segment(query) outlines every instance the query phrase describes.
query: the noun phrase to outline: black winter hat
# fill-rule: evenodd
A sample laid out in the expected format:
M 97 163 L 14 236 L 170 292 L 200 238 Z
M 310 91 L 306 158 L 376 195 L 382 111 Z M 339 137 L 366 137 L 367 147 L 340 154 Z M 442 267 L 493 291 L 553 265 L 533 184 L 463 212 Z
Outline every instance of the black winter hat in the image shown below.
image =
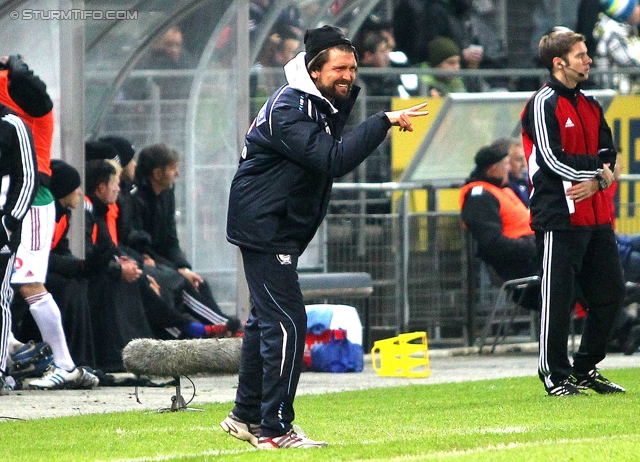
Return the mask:
M 320 53 L 327 49 L 341 44 L 352 45 L 351 41 L 343 34 L 341 30 L 335 27 L 327 25 L 325 25 L 320 28 L 309 30 L 306 31 L 304 41 L 306 54 L 305 59 L 305 64 L 307 64 Z
M 508 153 L 498 147 L 492 145 L 483 147 L 476 153 L 474 160 L 478 170 L 484 169 L 492 165 L 497 163 L 507 156 Z
M 57 200 L 62 199 L 77 189 L 81 184 L 81 178 L 78 170 L 69 164 L 59 159 L 53 159 L 50 164 L 51 172 L 50 190 Z
M 135 154 L 135 150 L 131 142 L 127 139 L 123 137 L 117 136 L 106 136 L 98 139 L 99 142 L 104 142 L 109 144 L 115 148 L 118 152 L 119 160 L 121 166 L 126 167 L 133 158 Z
M 119 154 L 115 147 L 108 143 L 101 141 L 86 141 L 85 144 L 85 159 L 87 162 L 93 160 L 113 160 L 120 163 L 120 159 Z

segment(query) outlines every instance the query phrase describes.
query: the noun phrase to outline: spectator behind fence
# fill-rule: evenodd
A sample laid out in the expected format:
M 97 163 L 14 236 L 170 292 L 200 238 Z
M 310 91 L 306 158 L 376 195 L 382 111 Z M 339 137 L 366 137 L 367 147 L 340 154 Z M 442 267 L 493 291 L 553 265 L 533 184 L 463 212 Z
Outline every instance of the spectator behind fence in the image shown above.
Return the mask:
M 150 49 L 140 60 L 136 65 L 136 69 L 143 70 L 154 70 L 181 71 L 195 68 L 197 63 L 191 54 L 184 48 L 183 43 L 182 30 L 177 26 L 171 26 L 164 34 L 153 43 Z M 160 100 L 183 100 L 188 98 L 191 84 L 192 76 L 190 75 L 156 76 L 151 78 L 151 83 L 158 86 Z M 141 100 L 150 98 L 148 79 L 140 79 L 135 95 L 131 93 L 128 98 Z
M 429 58 L 428 65 L 423 64 L 423 67 L 429 67 L 435 69 L 454 71 L 460 70 L 461 57 L 459 47 L 450 39 L 446 37 L 435 37 L 427 46 L 429 53 Z M 450 93 L 467 92 L 464 82 L 459 76 L 451 75 L 425 75 L 422 78 L 424 84 L 428 86 L 428 91 L 431 97 L 443 97 Z
M 620 70 L 624 68 L 640 68 L 640 38 L 638 34 L 638 27 L 640 23 L 640 5 L 637 0 L 604 0 L 602 3 L 604 10 L 600 15 L 593 31 L 593 35 L 596 40 L 596 48 L 592 53 L 598 70 L 610 71 Z M 600 76 L 601 87 L 609 88 L 615 88 L 623 94 L 636 93 L 640 90 L 637 76 L 630 76 L 622 74 L 607 74 Z
M 531 17 L 527 18 L 531 25 L 531 34 L 527 39 L 529 42 L 529 50 L 531 58 L 537 65 L 538 62 L 538 47 L 539 37 L 545 35 L 551 31 L 553 27 L 561 26 L 573 29 L 577 21 L 578 12 L 579 6 L 577 0 L 538 0 L 530 3 L 531 13 Z
M 501 32 L 501 25 L 502 19 L 500 10 L 503 4 L 500 0 L 482 0 L 480 1 L 472 1 L 472 9 L 468 19 L 465 24 L 471 31 L 471 35 L 476 43 L 482 47 L 483 53 L 481 64 L 481 68 L 503 68 L 508 67 L 507 47 Z M 503 79 L 502 83 L 495 77 L 497 85 L 503 88 L 505 83 Z
M 374 12 L 368 15 L 357 34 L 364 33 L 375 32 L 381 34 L 386 40 L 391 50 L 396 50 L 397 46 L 394 33 L 393 24 L 393 20 L 387 20 Z M 357 39 L 354 39 L 354 45 Z M 406 54 L 404 58 L 406 61 Z
M 302 32 L 300 18 L 300 10 L 295 6 L 289 6 L 282 10 L 268 34 L 266 40 L 263 44 L 257 58 L 257 62 L 266 67 L 276 67 L 280 68 L 286 64 L 297 52 L 302 40 Z M 273 77 L 282 80 L 279 74 Z M 282 84 L 279 84 L 271 89 L 274 90 Z
M 358 53 L 360 67 L 386 68 L 390 67 L 391 62 L 390 53 L 392 49 L 386 37 L 380 31 L 366 31 L 359 34 L 354 41 L 354 45 Z M 398 75 L 393 74 L 391 75 L 360 75 L 358 79 L 361 79 L 368 96 L 402 96 L 407 95 L 406 90 L 401 90 L 402 84 Z M 390 105 L 387 104 L 386 110 L 390 110 Z
M 38 182 L 35 196 L 22 225 L 20 245 L 17 250 L 14 271 L 11 277 L 11 283 L 19 287 L 20 294 L 29 306 L 29 310 L 38 327 L 42 338 L 50 347 L 53 352 L 54 366 L 48 369 L 43 377 L 30 383 L 30 387 L 44 389 L 67 388 L 90 388 L 98 384 L 97 378 L 84 369 L 77 368 L 70 354 L 61 319 L 60 309 L 45 286 L 52 234 L 55 224 L 55 208 L 53 196 L 48 188 L 51 174 L 50 163 L 54 126 L 53 105 L 44 82 L 29 69 L 19 55 L 2 58 L 3 68 L 0 85 L 0 102 L 10 107 L 31 128 L 37 164 L 29 167 L 37 168 Z M 29 354 L 38 355 L 37 349 L 12 339 L 12 354 Z
M 302 31 L 300 27 L 299 11 L 297 7 L 291 6 L 282 11 L 263 43 L 252 69 L 250 77 L 250 93 L 254 100 L 253 108 L 256 112 L 271 92 L 287 82 L 282 75 L 282 67 L 297 53 L 302 42 Z
M 483 59 L 482 47 L 472 46 L 473 38 L 465 24 L 472 7 L 472 2 L 468 0 L 401 0 L 394 11 L 394 33 L 398 49 L 406 54 L 411 65 L 418 65 L 422 63 L 431 61 L 428 45 L 435 37 L 442 36 L 451 39 L 461 51 L 462 67 L 469 68 L 477 68 Z
M 535 232 L 542 265 L 541 317 L 540 348 L 538 372 L 548 394 L 552 396 L 579 395 L 583 386 L 600 393 L 625 393 L 624 388 L 606 379 L 598 372 L 597 365 L 606 355 L 607 344 L 624 298 L 624 282 L 611 216 L 611 197 L 604 192 L 614 182 L 615 150 L 611 131 L 604 117 L 604 111 L 597 101 L 581 92 L 581 83 L 588 79 L 591 61 L 582 35 L 569 30 L 562 30 L 542 36 L 539 47 L 540 59 L 550 74 L 546 84 L 527 101 L 521 117 L 523 144 L 529 165 L 536 165 L 529 172 L 533 188 L 531 199 L 532 228 Z M 572 363 L 568 360 L 568 341 L 571 310 L 579 289 L 588 307 L 581 343 Z
M 390 49 L 389 58 L 391 67 L 406 67 L 409 62 L 406 54 L 397 48 L 397 44 L 394 31 L 394 23 L 393 19 L 385 19 L 374 10 L 363 23 L 353 40 L 354 45 L 358 51 L 358 42 L 361 43 L 363 37 L 370 33 L 380 34 L 384 37 Z M 418 76 L 414 74 L 403 74 L 399 76 L 402 85 L 400 96 L 416 95 L 418 88 Z M 408 94 L 404 95 L 402 90 L 406 90 Z M 359 51 L 359 62 L 362 57 Z
M 388 34 L 384 34 L 380 28 L 383 24 L 375 26 L 372 20 L 368 20 L 369 27 L 377 27 L 373 30 L 361 30 L 354 40 L 354 46 L 358 54 L 358 64 L 360 69 L 367 67 L 382 69 L 391 67 L 391 45 L 388 40 Z M 384 74 L 371 75 L 359 74 L 356 81 L 357 84 L 362 84 L 367 96 L 367 107 L 370 112 L 383 111 L 389 111 L 391 107 L 391 96 L 398 96 L 405 97 L 409 95 L 403 84 L 399 75 L 395 74 L 388 75 Z M 365 165 L 364 178 L 362 178 L 361 169 L 357 169 L 341 179 L 341 181 L 358 181 L 375 183 L 392 181 L 391 149 L 391 138 L 389 135 L 366 160 Z M 390 203 L 387 193 L 383 191 L 371 191 L 367 193 L 367 198 L 372 200 L 367 205 L 367 214 L 390 213 Z M 331 194 L 337 199 L 349 197 L 347 191 L 336 191 Z
M 136 187 L 132 194 L 133 231 L 128 238 L 127 244 L 144 256 L 146 271 L 163 284 L 174 288 L 180 294 L 178 303 L 181 309 L 202 323 L 215 325 L 224 329 L 217 334 L 234 334 L 238 329 L 238 319 L 224 315 L 216 302 L 209 284 L 204 278 L 194 271 L 180 246 L 176 225 L 175 182 L 179 176 L 178 163 L 180 154 L 163 143 L 144 147 L 139 153 L 135 176 Z
M 405 110 L 375 114 L 344 136 L 342 132 L 359 90 L 353 86 L 357 68 L 355 49 L 339 28 L 324 26 L 305 33 L 305 52 L 299 54 L 284 67 L 288 85 L 271 96 L 249 128 L 237 171 L 231 184 L 227 222 L 227 240 L 240 248 L 252 306 L 244 332 L 238 388 L 234 408 L 220 425 L 231 435 L 261 449 L 312 448 L 328 445 L 296 432 L 292 423 L 295 416 L 293 404 L 302 367 L 306 327 L 306 313 L 297 273 L 298 259 L 316 232 L 327 210 L 333 178 L 343 176 L 363 162 L 386 137 L 392 124 L 412 132 L 411 117 L 427 115 L 420 111 L 426 103 Z
M 257 63 L 262 67 L 271 67 L 282 68 L 297 52 L 301 42 L 301 33 L 297 28 L 285 24 L 277 23 L 274 27 L 273 31 L 266 39 L 257 58 Z M 274 76 L 269 78 L 276 82 L 281 82 L 280 75 L 274 73 Z M 276 88 L 281 85 L 273 83 L 270 88 Z
M 603 12 L 603 7 L 600 0 L 580 0 L 578 7 L 575 31 L 585 36 L 585 44 L 587 47 L 588 53 L 595 56 L 596 42 L 594 35 L 594 29 L 599 17 L 600 13 Z M 537 57 L 537 42 L 535 45 L 535 54 Z

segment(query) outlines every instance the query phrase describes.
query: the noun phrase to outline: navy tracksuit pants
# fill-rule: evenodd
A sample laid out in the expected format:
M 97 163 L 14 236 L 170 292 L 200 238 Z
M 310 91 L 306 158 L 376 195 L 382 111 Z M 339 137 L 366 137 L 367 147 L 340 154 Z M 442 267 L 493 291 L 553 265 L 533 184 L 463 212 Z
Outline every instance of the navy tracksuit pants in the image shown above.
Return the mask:
M 295 416 L 293 404 L 302 367 L 307 321 L 307 316 L 298 280 L 297 269 L 298 258 L 294 255 L 279 255 L 256 252 L 241 248 L 243 263 L 252 306 L 244 332 L 236 402 L 233 412 L 239 419 L 252 423 L 261 422 L 261 435 L 267 437 L 279 436 L 287 433 Z
M 536 234 L 538 248 L 543 256 L 541 291 L 541 316 L 540 347 L 538 369 L 540 377 L 547 387 L 555 386 L 574 372 L 585 373 L 591 370 L 605 357 L 607 344 L 624 297 L 624 280 L 614 231 L 610 228 L 582 229 L 548 231 Z M 568 359 L 568 339 L 571 315 L 578 293 L 580 301 L 584 301 L 587 314 L 580 346 L 574 357 L 573 366 Z

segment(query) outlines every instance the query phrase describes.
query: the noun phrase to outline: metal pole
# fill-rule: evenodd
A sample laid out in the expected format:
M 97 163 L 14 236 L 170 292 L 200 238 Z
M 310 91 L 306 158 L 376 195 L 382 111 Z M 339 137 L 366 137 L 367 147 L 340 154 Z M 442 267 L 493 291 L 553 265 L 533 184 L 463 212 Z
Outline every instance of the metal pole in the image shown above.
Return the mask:
M 59 109 L 61 157 L 68 163 L 75 167 L 83 175 L 85 165 L 84 132 L 84 54 L 85 37 L 83 21 L 79 19 L 72 19 L 59 22 L 60 36 L 59 40 L 60 54 L 60 105 Z M 73 254 L 79 257 L 84 257 L 84 215 L 82 208 L 72 215 L 70 226 L 77 231 L 69 234 L 70 248 Z M 60 9 L 67 11 L 84 9 L 84 0 L 62 0 L 59 5 Z
M 409 219 L 410 205 L 409 206 L 410 199 L 409 195 L 412 194 L 408 191 L 405 191 L 403 195 L 403 200 L 401 213 L 402 229 L 402 262 L 402 306 L 401 331 L 406 331 L 410 317 L 409 290 L 409 283 L 408 285 L 409 275 L 410 245 L 410 240 L 409 236 L 410 232 L 410 223 Z
M 249 115 L 249 79 L 251 63 L 249 57 L 249 0 L 239 0 L 237 3 L 237 32 L 236 69 L 237 73 L 236 84 L 237 101 L 236 118 L 238 146 L 243 146 Z M 248 318 L 249 312 L 251 308 L 248 288 L 246 283 L 240 251 L 238 249 L 237 254 L 237 298 L 236 313 L 239 319 L 243 320 Z
M 161 99 L 160 88 L 153 80 L 153 78 L 149 77 L 146 83 L 150 93 L 151 115 L 151 122 L 152 142 L 157 143 L 162 141 L 162 131 L 161 120 L 162 116 Z

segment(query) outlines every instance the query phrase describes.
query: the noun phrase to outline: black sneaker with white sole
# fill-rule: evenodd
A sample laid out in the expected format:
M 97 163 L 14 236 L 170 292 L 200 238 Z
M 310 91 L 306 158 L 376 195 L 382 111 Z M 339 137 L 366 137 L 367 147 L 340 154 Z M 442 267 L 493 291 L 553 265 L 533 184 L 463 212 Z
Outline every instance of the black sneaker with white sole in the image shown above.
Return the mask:
M 545 387 L 546 391 L 549 396 L 563 396 L 584 395 L 576 385 L 571 379 L 572 378 L 567 378 L 554 385 L 549 387 Z
M 578 388 L 590 389 L 600 394 L 604 394 L 623 393 L 627 390 L 621 386 L 614 383 L 602 376 L 597 369 L 594 369 L 584 374 L 574 373 L 575 383 Z

